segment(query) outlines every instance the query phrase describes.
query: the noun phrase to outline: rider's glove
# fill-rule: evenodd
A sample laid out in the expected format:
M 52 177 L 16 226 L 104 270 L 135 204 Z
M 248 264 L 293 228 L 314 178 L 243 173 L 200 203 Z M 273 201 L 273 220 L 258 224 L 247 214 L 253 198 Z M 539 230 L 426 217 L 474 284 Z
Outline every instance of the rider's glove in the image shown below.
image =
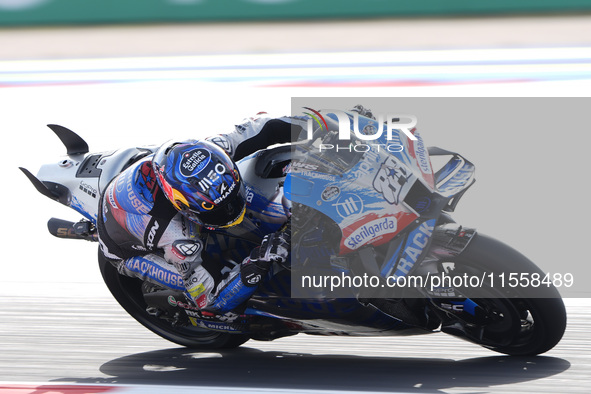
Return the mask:
M 250 258 L 251 262 L 258 264 L 267 264 L 275 262 L 281 263 L 286 261 L 289 253 L 290 239 L 289 234 L 282 232 L 277 232 L 265 236 L 260 247 L 255 248 L 251 253 Z
M 260 246 L 255 248 L 251 253 L 249 258 L 241 265 L 241 278 L 243 283 L 247 286 L 256 286 L 267 273 L 273 262 L 282 263 L 286 261 L 289 255 L 290 243 L 290 236 L 289 232 L 277 232 L 265 236 Z

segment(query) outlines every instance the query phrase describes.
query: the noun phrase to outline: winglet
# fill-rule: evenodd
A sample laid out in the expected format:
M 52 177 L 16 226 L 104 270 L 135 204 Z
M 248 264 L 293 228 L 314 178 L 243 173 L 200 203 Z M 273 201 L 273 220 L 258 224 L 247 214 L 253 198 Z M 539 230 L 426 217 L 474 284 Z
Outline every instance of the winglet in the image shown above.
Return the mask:
M 59 125 L 51 124 L 46 125 L 58 136 L 66 148 L 67 150 L 67 154 L 70 155 L 84 154 L 89 152 L 89 148 L 87 143 L 78 135 L 74 132 L 69 129 Z
M 54 187 L 54 191 L 51 190 L 46 183 L 43 182 L 36 177 L 26 169 L 22 167 L 18 168 L 24 173 L 34 186 L 40 193 L 53 200 L 61 203 L 68 206 L 68 198 L 67 189 L 61 185 L 53 183 L 48 183 L 50 187 Z

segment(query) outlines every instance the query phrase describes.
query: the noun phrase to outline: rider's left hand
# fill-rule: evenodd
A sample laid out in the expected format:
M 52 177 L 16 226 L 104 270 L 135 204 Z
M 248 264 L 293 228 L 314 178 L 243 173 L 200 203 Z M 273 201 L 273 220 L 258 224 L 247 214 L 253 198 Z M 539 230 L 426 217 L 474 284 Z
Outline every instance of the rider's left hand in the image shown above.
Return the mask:
M 284 231 L 270 234 L 264 237 L 260 247 L 255 248 L 252 252 L 250 258 L 251 262 L 260 263 L 271 263 L 275 262 L 282 263 L 286 261 L 289 254 L 290 244 L 290 233 Z

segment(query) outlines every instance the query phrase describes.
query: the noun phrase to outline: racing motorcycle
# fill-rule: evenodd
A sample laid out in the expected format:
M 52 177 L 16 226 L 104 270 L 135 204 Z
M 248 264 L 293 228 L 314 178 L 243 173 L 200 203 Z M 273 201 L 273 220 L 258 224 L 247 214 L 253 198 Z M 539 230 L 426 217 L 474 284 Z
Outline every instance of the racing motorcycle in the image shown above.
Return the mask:
M 566 312 L 560 295 L 552 283 L 531 280 L 530 286 L 500 286 L 498 281 L 516 275 L 529 278 L 544 278 L 545 274 L 527 258 L 504 243 L 455 223 L 450 214 L 474 181 L 474 164 L 459 154 L 434 147 L 426 148 L 418 132 L 409 134 L 396 129 L 370 140 L 367 134 L 382 126 L 374 119 L 347 112 L 352 124 L 349 137 L 343 141 L 342 125 L 335 113 L 325 112 L 318 127 L 291 144 L 266 149 L 246 157 L 237 163 L 246 187 L 247 212 L 242 230 L 212 230 L 206 245 L 207 252 L 230 267 L 241 262 L 266 234 L 275 231 L 289 220 L 291 231 L 291 261 L 275 265 L 241 313 L 232 319 L 200 311 L 178 287 L 167 288 L 122 275 L 99 253 L 98 261 L 103 278 L 114 298 L 134 319 L 159 336 L 183 346 L 205 349 L 237 347 L 249 340 L 271 340 L 296 334 L 362 336 L 397 336 L 444 332 L 501 353 L 512 355 L 535 355 L 548 351 L 560 341 L 566 326 Z M 73 209 L 85 217 L 77 223 L 51 218 L 48 223 L 49 232 L 58 238 L 98 241 L 96 225 L 101 194 L 115 176 L 135 162 L 155 153 L 155 146 L 123 148 L 108 152 L 91 153 L 87 143 L 77 134 L 62 126 L 48 125 L 66 147 L 67 155 L 41 167 L 36 176 L 24 168 L 20 168 L 40 193 Z M 436 172 L 432 170 L 431 159 L 434 155 L 450 159 Z M 478 284 L 466 279 L 478 279 Z

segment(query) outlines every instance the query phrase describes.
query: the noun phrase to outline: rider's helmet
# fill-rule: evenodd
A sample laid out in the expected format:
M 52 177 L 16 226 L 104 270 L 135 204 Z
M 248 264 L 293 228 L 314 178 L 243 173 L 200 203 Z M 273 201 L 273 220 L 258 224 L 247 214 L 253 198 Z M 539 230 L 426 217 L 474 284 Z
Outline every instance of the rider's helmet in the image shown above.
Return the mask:
M 192 221 L 209 228 L 223 228 L 232 226 L 240 223 L 244 217 L 245 207 L 244 187 L 238 169 L 235 164 L 225 151 L 213 143 L 206 141 L 187 140 L 182 142 L 170 142 L 162 146 L 156 151 L 152 163 L 156 175 L 157 181 L 167 198 L 181 213 Z

